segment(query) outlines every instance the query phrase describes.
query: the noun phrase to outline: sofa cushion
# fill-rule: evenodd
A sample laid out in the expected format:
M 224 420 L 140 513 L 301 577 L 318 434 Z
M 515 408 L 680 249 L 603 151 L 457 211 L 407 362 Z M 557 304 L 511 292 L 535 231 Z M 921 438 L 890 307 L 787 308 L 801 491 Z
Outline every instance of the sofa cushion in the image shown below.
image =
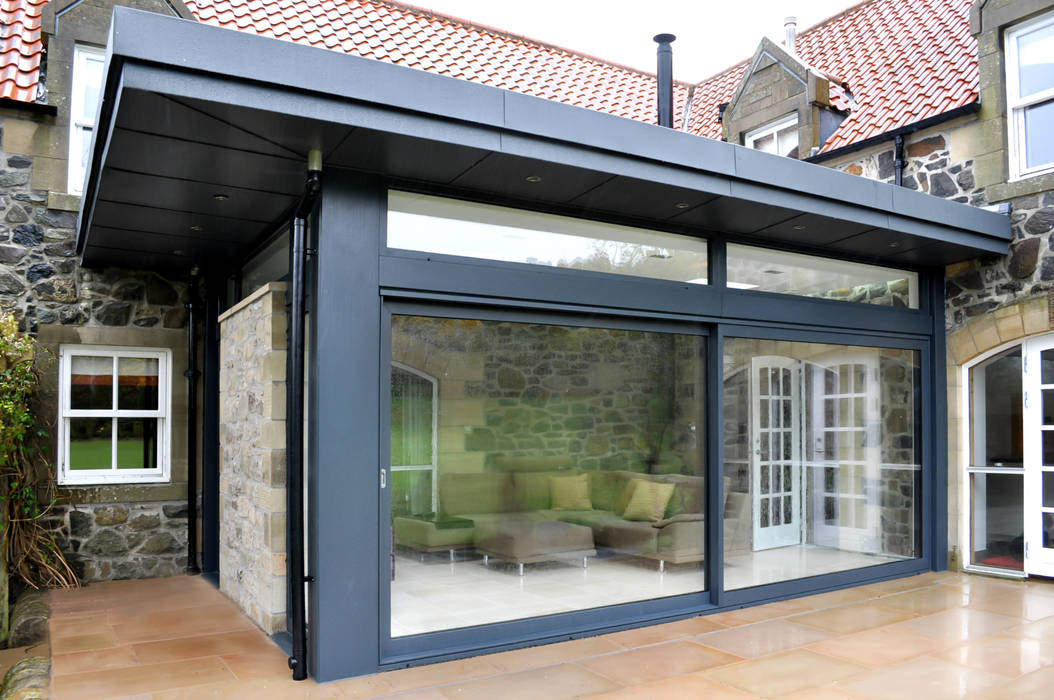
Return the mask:
M 468 513 L 488 514 L 508 512 L 512 498 L 511 489 L 511 475 L 503 473 L 489 472 L 477 472 L 475 473 L 441 473 L 439 483 L 439 506 L 442 513 L 448 515 L 458 515 Z
M 705 512 L 705 478 L 701 476 L 681 475 L 667 475 L 662 477 L 662 481 L 674 484 L 676 488 L 666 508 L 665 517 L 669 518 L 683 513 L 698 514 Z
M 641 479 L 634 479 L 635 484 L 629 501 L 622 514 L 624 519 L 631 521 L 657 521 L 663 518 L 668 504 L 673 494 L 675 488 L 674 484 L 657 482 Z
M 588 472 L 590 476 L 590 495 L 593 508 L 599 510 L 614 511 L 618 510 L 617 505 L 622 492 L 629 479 L 628 473 L 620 471 L 592 470 Z
M 527 511 L 545 510 L 551 508 L 551 496 L 550 477 L 557 476 L 568 476 L 580 473 L 575 471 L 549 471 L 545 472 L 518 472 L 511 474 L 514 498 L 514 510 Z
M 556 510 L 592 510 L 589 489 L 589 474 L 583 473 L 578 475 L 568 476 L 554 476 L 549 478 L 551 501 L 551 509 Z

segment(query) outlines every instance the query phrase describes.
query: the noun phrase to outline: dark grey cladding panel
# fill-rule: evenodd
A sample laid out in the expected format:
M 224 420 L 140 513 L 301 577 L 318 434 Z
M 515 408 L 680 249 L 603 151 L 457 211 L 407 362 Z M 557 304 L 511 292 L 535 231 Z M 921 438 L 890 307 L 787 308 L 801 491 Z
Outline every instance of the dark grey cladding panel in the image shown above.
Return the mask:
M 728 144 L 735 152 L 736 175 L 743 179 L 858 206 L 888 210 L 892 204 L 892 194 L 890 186 L 876 181 L 854 176 L 825 167 L 763 152 L 737 145 Z
M 728 144 L 669 129 L 513 92 L 506 92 L 504 126 L 508 129 L 595 148 L 611 149 L 614 144 L 623 153 L 666 163 L 692 167 L 723 175 L 734 175 L 735 167 L 732 149 Z
M 580 148 L 572 144 L 536 139 L 513 133 L 501 133 L 501 152 L 512 155 L 516 155 L 569 165 L 605 173 L 630 177 L 636 180 L 645 181 L 717 195 L 724 195 L 732 192 L 729 178 L 683 167 L 677 168 L 650 161 L 633 158 L 619 152 Z
M 942 228 L 952 227 L 967 231 L 990 233 L 990 221 L 993 216 L 1000 216 L 976 207 L 954 202 L 904 187 L 890 186 L 893 191 L 892 215 L 920 220 L 924 222 L 939 222 Z M 1009 217 L 1002 217 L 1006 222 L 1005 231 L 1001 232 L 1001 236 L 1008 244 L 1011 238 L 1009 223 Z
M 293 114 L 272 111 L 254 110 L 222 103 L 187 98 L 186 104 L 220 123 L 234 125 L 243 133 L 255 135 L 267 143 L 275 144 L 282 149 L 279 154 L 303 159 L 310 149 L 321 149 L 326 155 L 339 145 L 351 131 L 351 127 L 306 118 Z M 234 144 L 220 141 L 222 145 L 233 146 Z
M 802 214 L 791 219 L 779 222 L 757 232 L 758 236 L 770 240 L 784 241 L 793 245 L 814 246 L 822 246 L 874 229 L 869 224 L 860 224 L 813 214 Z
M 799 214 L 799 210 L 766 205 L 730 197 L 720 197 L 674 217 L 670 221 L 681 224 L 697 226 L 720 232 L 751 234 L 773 225 L 793 218 Z
M 119 169 L 148 172 L 159 176 L 207 181 L 213 184 L 272 191 L 288 194 L 298 194 L 302 190 L 305 166 L 301 159 L 282 158 L 217 146 L 117 129 L 110 144 L 106 166 Z
M 646 217 L 658 220 L 669 219 L 713 200 L 717 195 L 687 189 L 668 186 L 648 181 L 624 177 L 616 177 L 574 199 L 571 204 L 587 209 L 592 209 L 638 217 Z
M 195 235 L 212 240 L 242 242 L 252 240 L 264 227 L 260 222 L 172 211 L 160 212 L 153 208 L 102 201 L 98 201 L 95 210 L 95 226 L 108 227 L 133 231 L 148 231 L 175 236 L 191 236 Z M 196 231 L 194 227 L 200 227 L 200 231 Z
M 424 139 L 401 136 L 370 129 L 355 129 L 337 148 L 326 157 L 324 166 L 348 168 L 425 182 L 449 183 L 460 174 L 485 157 L 490 151 L 465 147 L 436 140 Z
M 295 201 L 295 197 L 289 195 L 241 188 L 220 186 L 198 181 L 175 179 L 133 172 L 105 169 L 102 174 L 99 201 L 117 202 L 161 209 L 189 212 L 210 216 L 230 217 L 267 223 L 272 222 L 290 208 Z M 217 200 L 214 195 L 227 196 L 225 200 Z
M 137 250 L 117 249 L 99 246 L 94 243 L 86 247 L 83 257 L 83 264 L 87 267 L 110 266 L 141 270 L 171 271 L 177 273 L 183 273 L 189 271 L 194 264 L 194 260 L 187 256 L 159 252 L 153 253 L 146 253 Z
M 172 65 L 188 70 L 280 86 L 300 93 L 311 92 L 416 111 L 426 104 L 434 113 L 470 123 L 500 125 L 504 117 L 503 90 L 339 52 L 173 18 L 123 7 L 115 7 L 109 45 L 112 55 Z M 274 110 L 297 114 L 297 110 L 283 110 L 284 105 L 276 104 Z
M 971 258 L 976 258 L 978 254 L 975 248 L 945 243 L 936 243 L 922 239 L 917 246 L 908 250 L 896 252 L 888 260 L 888 264 L 901 265 L 940 267 Z
M 219 119 L 199 108 L 193 108 L 175 99 L 155 93 L 127 89 L 122 92 L 117 124 L 119 128 L 167 136 L 248 151 L 285 157 L 298 155 L 289 149 L 259 136 L 228 119 Z
M 892 231 L 885 228 L 874 228 L 825 245 L 827 250 L 880 259 L 886 259 L 918 247 L 922 239 L 899 231 Z
M 817 214 L 849 222 L 876 227 L 890 225 L 886 211 L 856 206 L 853 203 L 810 195 L 803 195 L 791 189 L 783 189 L 756 182 L 734 180 L 731 184 L 731 195 L 745 201 L 781 207 L 802 212 Z
M 500 154 L 490 154 L 453 181 L 454 186 L 525 200 L 558 203 L 566 203 L 610 179 L 612 175 L 549 162 Z
M 231 257 L 237 255 L 241 246 L 238 242 L 220 240 L 213 237 L 203 236 L 179 236 L 159 234 L 151 231 L 116 229 L 101 226 L 93 229 L 92 246 L 110 249 L 137 251 L 148 254 L 161 254 L 183 258 L 189 263 L 196 259 L 205 259 L 216 256 Z

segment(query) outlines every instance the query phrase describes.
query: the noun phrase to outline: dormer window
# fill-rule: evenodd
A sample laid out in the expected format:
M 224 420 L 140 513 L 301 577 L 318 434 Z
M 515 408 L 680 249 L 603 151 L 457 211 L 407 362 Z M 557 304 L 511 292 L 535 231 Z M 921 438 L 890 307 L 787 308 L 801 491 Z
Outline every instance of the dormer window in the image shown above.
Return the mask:
M 745 145 L 750 148 L 783 156 L 798 157 L 798 119 L 796 114 L 775 121 L 749 132 L 745 136 Z
M 1054 13 L 1049 13 L 1006 32 L 1006 58 L 1010 168 L 1012 178 L 1023 178 L 1054 171 L 1054 142 L 1049 138 L 1054 125 L 1054 63 L 1050 58 L 1054 53 Z

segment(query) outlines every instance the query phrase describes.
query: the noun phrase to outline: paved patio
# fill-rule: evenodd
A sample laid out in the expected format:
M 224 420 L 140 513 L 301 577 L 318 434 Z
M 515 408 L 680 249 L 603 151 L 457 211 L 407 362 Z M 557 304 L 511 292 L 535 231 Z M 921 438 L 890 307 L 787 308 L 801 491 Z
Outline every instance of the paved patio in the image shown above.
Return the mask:
M 186 577 L 94 584 L 79 590 L 52 592 L 53 698 L 72 698 L 363 698 L 392 696 L 416 700 L 602 697 L 621 698 L 926 698 L 1051 698 L 1054 686 L 1054 583 L 1023 583 L 950 573 L 932 574 L 569 642 L 396 671 L 324 685 L 290 681 L 284 654 L 219 592 L 199 577 Z

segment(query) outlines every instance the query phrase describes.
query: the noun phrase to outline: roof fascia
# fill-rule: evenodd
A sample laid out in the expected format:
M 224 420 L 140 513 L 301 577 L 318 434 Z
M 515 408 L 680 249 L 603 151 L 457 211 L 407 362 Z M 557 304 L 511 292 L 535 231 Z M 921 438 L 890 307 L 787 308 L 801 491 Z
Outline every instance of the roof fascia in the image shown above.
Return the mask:
M 766 202 L 826 214 L 836 209 L 849 220 L 918 219 L 920 226 L 942 221 L 949 235 L 974 248 L 1004 250 L 1011 234 L 1005 217 L 915 192 L 894 192 L 895 187 L 791 159 L 774 156 L 685 133 L 501 89 L 364 58 L 124 8 L 116 8 L 108 50 L 107 97 L 102 106 L 97 137 L 106 142 L 105 129 L 112 126 L 118 74 L 123 72 L 128 86 L 267 111 L 301 115 L 308 119 L 365 127 L 563 163 Z M 106 143 L 96 143 L 89 191 L 93 193 Z M 85 207 L 80 228 L 82 240 L 91 211 Z

